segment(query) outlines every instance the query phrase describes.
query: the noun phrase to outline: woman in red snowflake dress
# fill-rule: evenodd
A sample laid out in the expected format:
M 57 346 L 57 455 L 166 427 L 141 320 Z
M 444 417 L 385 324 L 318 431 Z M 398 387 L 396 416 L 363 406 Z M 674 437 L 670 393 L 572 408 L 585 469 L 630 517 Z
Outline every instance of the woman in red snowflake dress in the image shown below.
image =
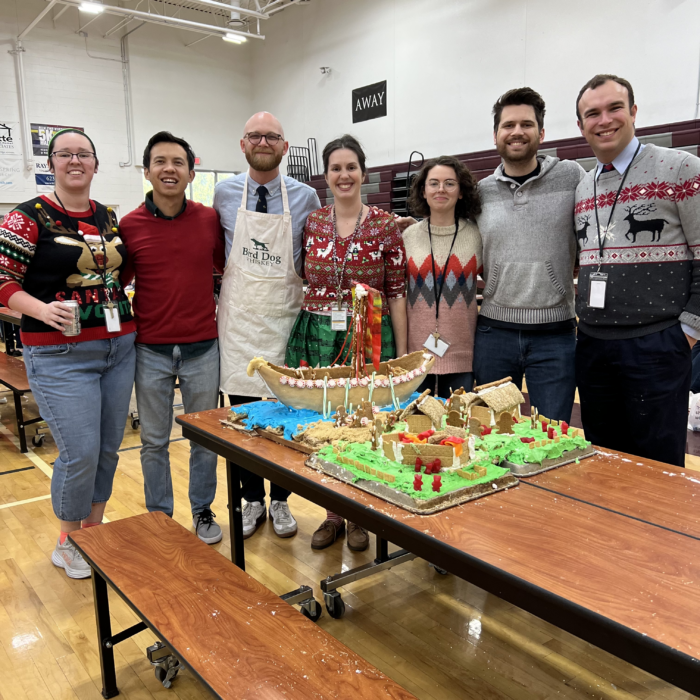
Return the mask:
M 304 362 L 311 366 L 328 366 L 339 362 L 352 308 L 352 282 L 362 282 L 380 291 L 382 299 L 382 343 L 381 360 L 385 361 L 406 353 L 407 343 L 406 304 L 406 257 L 401 234 L 392 215 L 361 203 L 361 186 L 366 174 L 365 155 L 359 143 L 351 136 L 346 135 L 329 143 L 323 150 L 324 173 L 335 202 L 308 215 L 304 233 L 305 254 L 304 269 L 308 285 L 301 311 L 290 336 L 285 361 L 288 367 L 298 367 Z M 331 512 L 312 537 L 312 548 L 321 549 L 331 545 L 345 529 L 344 520 Z M 351 523 L 348 527 L 348 546 L 355 551 L 367 549 L 369 539 L 365 530 Z
M 48 165 L 55 178 L 55 191 L 21 204 L 4 218 L 0 231 L 0 303 L 22 313 L 21 331 L 28 381 L 42 417 L 46 421 L 59 451 L 51 483 L 52 506 L 60 524 L 60 535 L 51 560 L 72 578 L 89 578 L 91 569 L 66 537 L 72 531 L 100 523 L 111 491 L 130 401 L 135 365 L 135 324 L 119 276 L 126 262 L 126 250 L 119 236 L 116 218 L 112 210 L 90 199 L 90 186 L 99 164 L 93 142 L 82 132 L 70 129 L 56 133 L 48 146 Z M 74 323 L 74 307 L 78 312 L 79 324 Z

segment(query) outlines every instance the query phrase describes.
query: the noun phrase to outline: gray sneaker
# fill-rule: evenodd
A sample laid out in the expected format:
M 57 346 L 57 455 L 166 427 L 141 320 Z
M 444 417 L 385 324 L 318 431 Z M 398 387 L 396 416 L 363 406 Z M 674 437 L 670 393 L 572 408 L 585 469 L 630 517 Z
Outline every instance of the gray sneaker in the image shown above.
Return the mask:
M 206 544 L 215 544 L 222 540 L 222 532 L 220 527 L 214 519 L 216 515 L 209 509 L 207 508 L 200 512 L 193 515 L 193 526 L 198 537 Z
M 244 507 L 242 515 L 243 525 L 243 538 L 246 539 L 253 535 L 257 528 L 264 523 L 267 517 L 267 512 L 264 503 L 258 502 L 247 502 Z
M 64 569 L 69 577 L 75 579 L 89 578 L 91 575 L 91 569 L 80 553 L 70 542 L 67 537 L 62 545 L 59 538 L 51 557 L 52 563 L 56 566 Z
M 298 528 L 297 523 L 291 513 L 287 502 L 272 500 L 270 508 L 270 517 L 273 523 L 273 527 L 275 532 L 279 537 L 284 538 L 290 537 L 296 534 Z

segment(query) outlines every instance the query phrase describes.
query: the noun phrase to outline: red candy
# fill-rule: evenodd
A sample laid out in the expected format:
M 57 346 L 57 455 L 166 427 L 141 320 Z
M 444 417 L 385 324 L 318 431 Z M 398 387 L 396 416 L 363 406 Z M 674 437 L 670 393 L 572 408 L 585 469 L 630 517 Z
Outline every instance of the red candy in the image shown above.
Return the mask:
M 423 432 L 417 435 L 418 439 L 425 440 L 426 440 L 430 437 L 435 433 L 435 429 L 431 429 Z
M 567 435 L 568 433 L 569 424 L 564 421 L 561 421 L 561 429 L 562 435 Z
M 419 456 L 416 460 L 415 467 L 415 472 L 419 474 L 423 465 L 422 461 L 420 457 Z
M 416 474 L 414 478 L 413 488 L 417 491 L 421 491 L 422 489 L 422 477 L 420 474 Z
M 544 422 L 541 423 L 542 432 L 547 432 L 547 424 Z
M 490 427 L 482 426 L 481 431 L 481 436 L 483 437 L 492 433 L 492 428 Z
M 441 480 L 441 476 L 437 474 L 435 474 L 433 479 L 432 490 L 436 492 L 440 491 L 442 485 Z
M 522 442 L 526 444 L 535 441 L 535 438 L 533 437 L 522 437 L 520 438 L 521 442 Z
M 549 427 L 547 432 L 548 438 L 549 439 L 554 439 L 555 435 L 556 437 L 556 432 L 554 428 L 553 427 Z

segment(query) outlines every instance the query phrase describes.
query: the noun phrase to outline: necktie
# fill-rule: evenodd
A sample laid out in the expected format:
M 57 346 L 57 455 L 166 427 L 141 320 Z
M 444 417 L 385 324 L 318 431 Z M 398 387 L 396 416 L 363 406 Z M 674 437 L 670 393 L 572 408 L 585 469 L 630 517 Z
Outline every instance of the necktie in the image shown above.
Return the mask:
M 609 172 L 615 169 L 612 163 L 607 163 L 609 164 L 604 164 L 601 173 L 604 173 Z
M 259 198 L 256 207 L 256 212 L 267 213 L 267 202 L 266 198 L 268 191 L 265 186 L 260 186 L 256 190 Z

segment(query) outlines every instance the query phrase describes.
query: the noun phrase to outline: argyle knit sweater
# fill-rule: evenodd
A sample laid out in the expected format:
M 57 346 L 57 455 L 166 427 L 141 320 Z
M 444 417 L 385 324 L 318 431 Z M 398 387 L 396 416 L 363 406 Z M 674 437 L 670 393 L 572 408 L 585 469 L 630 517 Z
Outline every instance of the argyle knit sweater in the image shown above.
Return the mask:
M 479 231 L 475 223 L 462 219 L 459 223 L 459 228 L 449 260 L 448 256 L 455 231 L 455 225 L 444 227 L 432 226 L 432 248 L 438 285 L 443 284 L 437 326 L 441 339 L 451 345 L 442 358 L 437 357 L 433 373 L 440 374 L 472 372 L 474 336 L 477 321 L 476 278 L 482 268 L 482 246 Z M 403 235 L 407 259 L 408 292 L 407 299 L 408 341 L 408 353 L 421 350 L 428 337 L 436 328 L 436 287 L 433 271 L 427 219 L 407 228 Z
M 600 272 L 608 274 L 604 309 L 588 308 L 590 274 L 598 269 L 599 251 L 593 190 L 595 169 L 588 173 L 577 188 L 575 212 L 580 264 L 578 294 L 576 307 L 580 327 L 586 334 L 598 339 L 622 339 L 639 337 L 660 331 L 681 321 L 700 331 L 700 159 L 687 153 L 647 144 L 633 161 L 608 228 L 611 208 L 623 177 L 615 171 L 600 174 L 597 183 L 597 199 L 601 238 L 604 242 Z

